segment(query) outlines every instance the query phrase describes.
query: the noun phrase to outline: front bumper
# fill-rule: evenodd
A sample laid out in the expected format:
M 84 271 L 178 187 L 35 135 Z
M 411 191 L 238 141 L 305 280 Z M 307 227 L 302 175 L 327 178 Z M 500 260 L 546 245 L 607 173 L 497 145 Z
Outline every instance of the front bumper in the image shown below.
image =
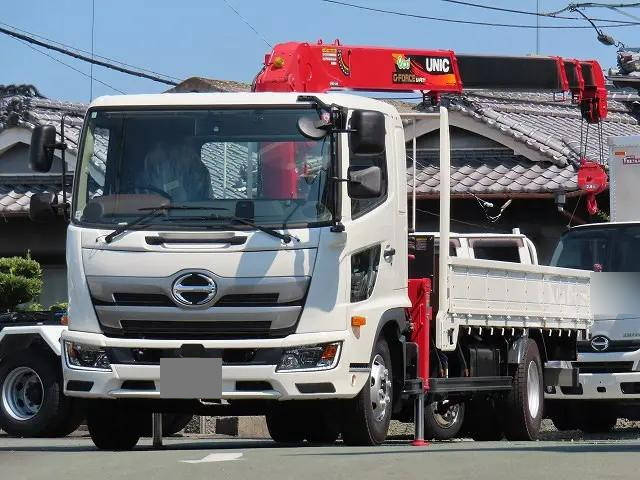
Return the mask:
M 636 400 L 640 399 L 640 350 L 632 352 L 616 353 L 587 353 L 579 354 L 578 362 L 584 367 L 590 364 L 604 365 L 625 362 L 631 365 L 630 371 L 615 373 L 579 373 L 579 384 L 578 388 L 556 387 L 554 393 L 546 392 L 545 398 L 551 400 Z
M 338 341 L 343 341 L 339 362 L 334 369 L 321 371 L 276 372 L 276 365 L 222 365 L 222 400 L 284 400 L 334 398 L 351 398 L 357 395 L 367 380 L 369 372 L 360 368 L 352 371 L 349 367 L 349 348 L 345 332 L 337 332 L 291 335 L 281 339 L 251 340 L 214 340 L 200 341 L 123 339 L 111 338 L 98 334 L 66 331 L 61 339 L 92 345 L 107 347 L 137 348 L 177 349 L 188 343 L 203 345 L 205 349 L 251 348 L 280 348 Z M 139 399 L 160 399 L 160 365 L 112 364 L 112 371 L 80 370 L 69 367 L 63 354 L 62 364 L 65 390 L 65 395 L 84 398 Z M 300 390 L 307 391 L 311 389 L 311 393 L 304 393 Z M 68 389 L 70 381 L 73 387 Z M 78 389 L 79 384 L 84 388 Z

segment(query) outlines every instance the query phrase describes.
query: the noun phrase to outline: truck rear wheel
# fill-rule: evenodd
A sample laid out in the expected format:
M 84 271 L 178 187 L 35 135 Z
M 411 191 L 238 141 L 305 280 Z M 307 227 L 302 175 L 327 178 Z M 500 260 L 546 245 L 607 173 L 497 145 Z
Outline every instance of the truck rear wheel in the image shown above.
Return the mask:
M 465 416 L 465 406 L 464 402 L 454 403 L 448 400 L 435 402 L 425 405 L 425 413 L 424 430 L 426 439 L 441 440 L 448 440 L 457 437 L 461 430 Z
M 506 417 L 504 424 L 506 438 L 510 440 L 537 440 L 543 416 L 544 395 L 543 390 L 543 371 L 539 351 L 535 341 L 527 338 L 526 342 L 525 353 L 514 374 L 512 389 L 507 396 L 505 404 Z
M 78 412 L 74 410 L 74 402 L 63 394 L 61 371 L 58 358 L 35 349 L 28 349 L 3 359 L 0 365 L 0 428 L 12 436 L 25 437 L 65 436 L 74 425 L 73 431 L 79 425 Z M 68 419 L 71 423 L 65 426 Z
M 355 398 L 347 402 L 344 414 L 342 437 L 345 445 L 380 445 L 386 438 L 388 429 L 391 418 L 393 393 L 393 372 L 390 351 L 385 338 L 380 338 L 375 345 L 372 357 L 369 381 Z
M 148 415 L 128 409 L 127 406 L 115 400 L 92 400 L 88 402 L 87 419 L 87 424 L 90 435 L 96 447 L 101 450 L 108 450 L 121 451 L 133 449 L 138 442 L 144 427 L 144 420 L 148 418 Z

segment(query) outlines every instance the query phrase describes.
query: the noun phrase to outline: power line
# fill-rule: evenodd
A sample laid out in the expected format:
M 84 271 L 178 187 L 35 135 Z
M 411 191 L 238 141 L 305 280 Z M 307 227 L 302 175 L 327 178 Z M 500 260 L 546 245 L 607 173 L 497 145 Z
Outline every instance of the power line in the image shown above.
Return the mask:
M 223 0 L 226 5 L 249 27 L 268 47 L 272 49 L 273 48 L 272 44 L 268 42 L 262 34 L 260 34 L 256 28 L 254 28 L 252 24 L 248 22 L 248 20 L 241 15 L 239 11 L 234 8 L 227 0 Z
M 95 0 L 92 0 L 91 21 L 91 58 L 94 59 L 94 39 L 95 17 Z M 89 101 L 91 102 L 93 99 L 93 64 L 90 64 L 90 76 L 91 74 L 90 83 L 90 97 Z
M 363 6 L 364 5 L 353 4 L 336 0 L 319 0 L 326 3 L 349 7 L 373 12 L 412 18 L 437 21 L 449 23 L 511 28 L 542 29 L 590 29 L 590 26 L 580 25 L 553 25 L 555 26 L 547 25 L 543 26 L 516 24 L 511 24 L 463 20 L 440 17 L 435 17 L 408 13 Z M 640 25 L 638 22 L 629 22 L 610 25 L 601 25 L 601 27 L 607 27 L 612 28 L 634 26 Z
M 173 81 L 158 77 L 158 76 L 130 69 L 92 58 L 52 44 L 38 40 L 32 36 L 26 35 L 0 27 L 0 32 L 12 37 L 26 42 L 32 44 L 55 51 L 89 63 L 97 65 L 131 75 L 151 80 L 173 86 L 179 85 Z
M 443 2 L 479 8 L 496 11 L 518 14 L 533 16 L 567 20 L 577 20 L 575 17 L 561 16 L 550 13 L 543 13 L 531 11 L 518 10 L 514 9 L 492 6 L 479 4 L 466 1 L 456 0 L 440 0 Z M 611 22 L 624 24 L 629 23 L 628 21 L 611 19 L 607 19 L 593 18 L 594 21 Z
M 12 25 L 0 22 L 0 26 L 7 27 L 15 31 L 23 33 L 31 36 L 72 50 L 90 55 L 92 52 L 60 42 L 50 38 L 21 29 Z M 178 81 L 179 82 L 183 80 L 180 78 L 165 74 L 160 73 L 140 66 L 132 65 L 122 61 L 101 55 L 93 54 L 93 57 L 100 58 L 104 60 L 140 71 L 147 72 L 159 76 Z
M 91 78 L 90 75 L 78 69 L 73 66 L 62 61 L 54 56 L 47 53 L 36 48 L 32 45 L 25 41 L 19 39 L 15 39 L 19 42 L 33 50 L 65 66 L 86 77 Z M 105 82 L 94 77 L 93 80 L 117 92 L 122 94 L 126 94 L 125 92 Z

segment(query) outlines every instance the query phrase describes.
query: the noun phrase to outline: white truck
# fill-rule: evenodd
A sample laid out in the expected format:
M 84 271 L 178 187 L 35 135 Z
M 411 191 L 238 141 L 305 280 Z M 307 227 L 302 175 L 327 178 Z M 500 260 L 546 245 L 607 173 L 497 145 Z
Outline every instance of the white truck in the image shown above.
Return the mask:
M 536 439 L 543 413 L 543 386 L 576 385 L 573 369 L 545 368 L 545 361 L 575 360 L 577 335 L 585 335 L 591 324 L 589 271 L 449 256 L 449 249 L 436 254 L 432 237 L 412 240 L 409 248 L 404 121 L 422 115 L 441 121 L 441 183 L 440 240 L 449 245 L 449 127 L 446 107 L 433 114 L 400 115 L 392 105 L 361 96 L 337 93 L 260 93 L 131 95 L 98 98 L 88 109 L 80 143 L 67 238 L 69 329 L 62 334 L 65 394 L 88 399 L 88 426 L 93 441 L 101 450 L 134 448 L 151 412 L 180 412 L 213 415 L 265 415 L 272 439 L 283 442 L 333 442 L 340 434 L 345 444 L 374 445 L 384 441 L 391 418 L 415 418 L 420 441 L 424 402 L 470 403 L 472 434 L 478 438 Z M 31 164 L 38 171 L 48 171 L 55 142 L 55 130 L 39 126 L 32 135 Z M 344 77 L 354 73 L 355 63 L 345 65 L 337 47 L 322 53 L 322 60 Z M 53 196 L 33 196 L 31 211 L 45 219 L 56 206 Z M 262 73 L 292 65 L 290 57 L 278 57 L 278 46 Z
M 579 385 L 574 387 L 549 388 L 546 393 L 549 414 L 559 429 L 581 429 L 588 432 L 605 432 L 613 429 L 618 418 L 640 420 L 640 302 L 638 298 L 638 287 L 640 283 L 640 217 L 638 210 L 640 175 L 640 136 L 609 137 L 610 210 L 611 222 L 588 224 L 572 228 L 561 237 L 550 264 L 594 271 L 592 279 L 592 306 L 594 322 L 590 338 L 578 342 L 579 357 L 575 366 L 579 368 Z

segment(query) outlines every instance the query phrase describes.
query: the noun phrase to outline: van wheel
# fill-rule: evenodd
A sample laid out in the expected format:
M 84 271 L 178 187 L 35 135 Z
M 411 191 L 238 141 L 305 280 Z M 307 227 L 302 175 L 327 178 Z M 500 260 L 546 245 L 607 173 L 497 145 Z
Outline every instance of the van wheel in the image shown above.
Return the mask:
M 115 400 L 92 400 L 88 402 L 87 424 L 90 435 L 96 447 L 101 450 L 110 450 L 117 451 L 132 450 L 139 441 L 144 425 L 144 420 L 149 417 L 141 412 L 131 410 L 124 404 Z
M 464 402 L 454 403 L 448 400 L 435 402 L 425 405 L 425 415 L 424 427 L 426 439 L 441 440 L 448 440 L 457 437 L 461 430 L 464 421 L 465 413 L 465 406 Z
M 75 414 L 72 399 L 64 396 L 59 358 L 35 349 L 28 349 L 3 359 L 0 363 L 0 428 L 10 435 L 20 437 L 35 437 L 58 436 L 60 428 L 68 418 Z M 60 433 L 64 433 L 64 427 Z
M 510 440 L 534 440 L 538 438 L 543 416 L 544 395 L 543 390 L 543 371 L 539 351 L 535 341 L 528 338 L 525 353 L 514 375 L 512 390 L 508 394 L 505 401 L 505 410 L 506 416 L 504 425 L 506 438 Z
M 348 401 L 345 406 L 342 436 L 345 445 L 380 445 L 386 438 L 392 412 L 393 386 L 393 371 L 390 352 L 385 338 L 380 338 L 375 345 L 371 361 L 371 370 L 368 382 L 354 399 Z

